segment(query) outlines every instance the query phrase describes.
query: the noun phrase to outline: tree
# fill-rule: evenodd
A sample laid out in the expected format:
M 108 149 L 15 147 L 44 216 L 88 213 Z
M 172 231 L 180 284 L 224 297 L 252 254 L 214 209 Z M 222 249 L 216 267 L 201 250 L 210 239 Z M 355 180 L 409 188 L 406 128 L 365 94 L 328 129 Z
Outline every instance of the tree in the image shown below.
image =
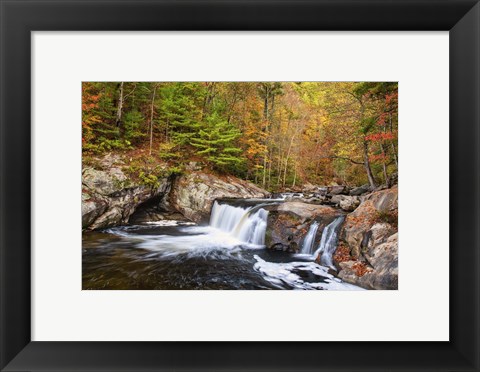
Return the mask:
M 240 148 L 236 146 L 236 141 L 240 135 L 240 131 L 236 128 L 228 123 L 226 119 L 221 117 L 216 111 L 205 118 L 204 126 L 199 130 L 198 137 L 193 138 L 191 143 L 197 150 L 197 154 L 204 157 L 215 166 L 218 170 L 231 170 L 233 166 L 243 163 L 243 159 L 237 156 L 242 152 Z

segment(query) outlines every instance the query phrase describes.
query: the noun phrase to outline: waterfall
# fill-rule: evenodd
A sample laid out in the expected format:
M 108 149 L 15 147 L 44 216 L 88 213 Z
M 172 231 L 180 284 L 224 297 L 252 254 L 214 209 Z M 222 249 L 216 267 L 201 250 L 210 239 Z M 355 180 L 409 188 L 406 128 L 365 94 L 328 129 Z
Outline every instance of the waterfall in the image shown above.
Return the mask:
M 260 206 L 243 208 L 225 204 L 219 204 L 216 200 L 212 208 L 210 222 L 210 226 L 217 228 L 230 234 L 243 242 L 258 245 L 264 245 L 267 222 L 268 212 Z
M 302 245 L 301 252 L 299 253 L 305 254 L 309 254 L 309 255 L 313 254 L 313 251 L 314 243 L 319 224 L 318 222 L 314 221 L 310 226 L 309 230 L 304 240 Z
M 323 231 L 319 247 L 315 253 L 314 257 L 320 257 L 320 264 L 330 267 L 334 267 L 332 257 L 336 249 L 338 241 L 338 233 L 342 224 L 344 220 L 344 216 L 342 216 L 337 218 L 332 222 L 328 225 L 327 225 Z

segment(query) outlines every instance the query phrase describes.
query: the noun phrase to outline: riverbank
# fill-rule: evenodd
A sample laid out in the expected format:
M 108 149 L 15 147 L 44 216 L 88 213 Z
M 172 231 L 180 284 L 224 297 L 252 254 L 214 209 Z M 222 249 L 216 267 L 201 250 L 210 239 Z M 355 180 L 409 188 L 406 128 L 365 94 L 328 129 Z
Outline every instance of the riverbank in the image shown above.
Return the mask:
M 299 193 L 271 194 L 255 185 L 231 176 L 220 176 L 203 171 L 194 163 L 181 172 L 162 169 L 155 178 L 145 174 L 135 179 L 129 176 L 125 159 L 109 156 L 98 161 L 99 167 L 84 167 L 82 174 L 82 227 L 84 231 L 101 230 L 97 233 L 85 233 L 84 247 L 95 247 L 95 237 L 110 240 L 112 234 L 127 241 L 120 244 L 138 245 L 139 236 L 153 233 L 175 237 L 173 251 L 186 244 L 189 250 L 196 251 L 197 242 L 208 236 L 204 243 L 210 248 L 217 237 L 209 229 L 197 234 L 199 227 L 208 226 L 226 234 L 227 239 L 205 251 L 208 258 L 214 252 L 215 261 L 225 253 L 219 251 L 223 244 L 225 249 L 231 249 L 229 238 L 238 246 L 252 245 L 261 248 L 264 253 L 255 255 L 249 253 L 249 265 L 262 275 L 262 280 L 281 287 L 311 289 L 315 287 L 304 281 L 299 273 L 313 275 L 321 273 L 367 289 L 398 289 L 398 228 L 396 223 L 398 212 L 398 187 L 370 192 L 367 186 L 352 188 L 341 186 L 322 187 L 311 185 Z M 167 246 L 173 241 L 153 237 L 149 244 Z M 286 278 L 296 278 L 287 287 Z M 185 240 L 178 239 L 178 234 L 185 234 Z M 275 262 L 275 257 L 283 257 L 279 262 Z M 195 242 L 188 238 L 193 233 Z M 194 223 L 198 228 L 188 228 Z M 89 249 L 87 255 L 93 254 Z

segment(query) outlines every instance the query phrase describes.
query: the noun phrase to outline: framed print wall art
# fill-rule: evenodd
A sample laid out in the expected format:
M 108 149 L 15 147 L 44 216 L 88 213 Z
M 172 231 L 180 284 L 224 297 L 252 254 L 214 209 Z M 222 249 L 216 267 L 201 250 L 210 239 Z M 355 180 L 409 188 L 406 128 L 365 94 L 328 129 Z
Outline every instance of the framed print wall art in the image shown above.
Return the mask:
M 478 370 L 478 190 L 479 6 L 476 1 L 388 2 L 278 2 L 54 1 L 2 1 L 1 137 L 1 370 L 53 370 Z

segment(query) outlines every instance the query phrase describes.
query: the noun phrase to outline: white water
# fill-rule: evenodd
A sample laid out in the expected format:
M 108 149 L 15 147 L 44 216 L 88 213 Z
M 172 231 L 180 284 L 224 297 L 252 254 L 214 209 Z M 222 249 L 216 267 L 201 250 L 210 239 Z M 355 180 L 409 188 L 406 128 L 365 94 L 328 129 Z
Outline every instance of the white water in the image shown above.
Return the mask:
M 314 221 L 310 226 L 309 230 L 303 242 L 300 253 L 309 255 L 313 254 L 313 251 L 314 243 L 319 224 L 318 222 Z
M 298 262 L 278 263 L 268 262 L 264 260 L 257 255 L 255 255 L 256 262 L 253 269 L 263 274 L 264 279 L 276 286 L 282 288 L 284 284 L 288 285 L 290 288 L 300 290 L 316 289 L 331 290 L 363 290 L 362 288 L 343 282 L 329 273 L 327 268 L 319 265 L 313 262 Z M 296 273 L 300 272 L 309 272 L 316 276 L 322 277 L 323 281 L 313 282 L 304 281 L 301 276 Z
M 338 233 L 341 226 L 344 220 L 343 216 L 337 218 L 332 222 L 328 225 L 327 225 L 323 231 L 319 247 L 314 254 L 314 258 L 320 256 L 320 263 L 325 266 L 334 268 L 332 257 L 336 249 L 338 241 Z
M 255 208 L 249 207 L 245 208 L 232 206 L 227 204 L 220 204 L 215 201 L 212 209 L 210 221 L 210 226 L 221 230 L 230 234 L 235 238 L 243 242 L 256 245 L 264 245 L 268 213 L 265 209 L 256 207 Z
M 343 282 L 328 272 L 328 266 L 332 266 L 331 258 L 338 240 L 337 235 L 344 217 L 337 218 L 324 229 L 319 247 L 313 256 L 312 252 L 315 247 L 315 236 L 319 226 L 317 222 L 312 223 L 302 246 L 303 259 L 299 261 L 281 262 L 269 262 L 255 255 L 253 264 L 251 250 L 263 249 L 267 224 L 268 211 L 262 208 L 265 204 L 241 207 L 214 202 L 209 226 L 198 226 L 188 222 L 174 221 L 159 221 L 140 226 L 122 226 L 109 229 L 105 231 L 122 237 L 122 240 L 110 242 L 110 247 L 123 246 L 127 240 L 132 247 L 150 251 L 152 253 L 142 253 L 140 260 L 154 262 L 159 256 L 175 264 L 188 262 L 189 259 L 195 259 L 198 266 L 198 257 L 207 260 L 226 260 L 225 267 L 218 275 L 235 275 L 228 271 L 231 266 L 228 261 L 235 260 L 240 265 L 254 265 L 249 267 L 258 273 L 275 288 L 287 289 L 355 290 L 360 288 Z M 317 254 L 321 254 L 321 264 L 311 262 Z

